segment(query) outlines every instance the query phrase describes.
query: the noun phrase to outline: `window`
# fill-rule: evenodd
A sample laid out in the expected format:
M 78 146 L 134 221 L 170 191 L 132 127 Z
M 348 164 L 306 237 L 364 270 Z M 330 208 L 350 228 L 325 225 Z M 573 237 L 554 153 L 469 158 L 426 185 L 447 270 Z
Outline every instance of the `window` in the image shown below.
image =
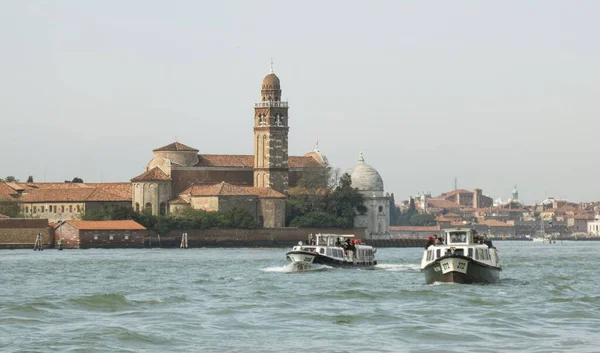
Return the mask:
M 98 240 L 98 235 L 94 235 L 94 240 Z
M 145 204 L 145 208 L 144 211 L 152 212 L 152 204 L 149 202 Z
M 124 240 L 128 240 L 129 239 L 129 235 L 124 235 Z
M 33 213 L 36 213 L 37 211 L 37 206 L 33 206 L 32 209 Z
M 135 206 L 135 211 L 139 213 L 140 209 L 140 207 L 139 203 L 136 203 Z
M 61 213 L 64 213 L 65 209 L 65 207 L 63 204 L 61 207 Z
M 72 209 L 72 205 L 69 205 L 69 212 L 72 212 L 73 208 Z
M 379 206 L 378 209 L 380 213 L 383 212 L 383 206 Z
M 468 248 L 468 257 L 469 257 L 473 258 L 473 248 Z
M 166 204 L 167 203 L 164 202 L 160 203 L 160 213 L 161 215 L 165 215 L 166 213 Z
M 27 207 L 29 206 L 25 207 L 25 213 L 29 213 L 29 207 Z
M 112 234 L 109 235 L 109 240 L 114 240 L 114 235 Z
M 57 211 L 57 207 L 55 204 L 53 207 L 53 212 L 56 213 Z

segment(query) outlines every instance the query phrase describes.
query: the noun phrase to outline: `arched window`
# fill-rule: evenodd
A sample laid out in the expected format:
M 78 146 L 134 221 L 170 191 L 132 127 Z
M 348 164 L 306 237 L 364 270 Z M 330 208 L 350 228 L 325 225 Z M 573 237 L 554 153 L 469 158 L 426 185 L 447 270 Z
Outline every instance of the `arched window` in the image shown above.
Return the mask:
M 383 212 L 383 206 L 379 206 L 379 208 L 378 209 L 380 213 Z
M 135 211 L 139 213 L 140 209 L 140 205 L 141 204 L 137 203 L 135 205 Z
M 80 205 L 77 205 L 76 208 L 78 213 L 82 211 L 81 210 Z
M 152 204 L 149 202 L 145 204 L 144 212 L 145 211 L 150 212 L 151 214 L 152 210 Z
M 72 205 L 69 205 L 69 212 L 72 212 L 73 208 L 72 209 Z
M 165 202 L 161 202 L 160 205 L 160 215 L 165 215 L 166 213 L 166 204 Z

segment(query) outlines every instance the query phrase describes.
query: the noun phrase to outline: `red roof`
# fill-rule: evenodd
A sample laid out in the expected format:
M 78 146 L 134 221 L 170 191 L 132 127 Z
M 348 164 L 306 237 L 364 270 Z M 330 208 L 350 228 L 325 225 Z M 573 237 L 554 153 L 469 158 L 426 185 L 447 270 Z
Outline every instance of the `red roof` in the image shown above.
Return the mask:
M 429 207 L 440 208 L 460 208 L 463 207 L 459 204 L 451 201 L 440 199 L 428 199 L 427 202 Z
M 187 188 L 179 194 L 181 195 L 200 196 L 257 196 L 263 198 L 287 198 L 284 194 L 278 192 L 270 188 L 263 188 L 244 186 L 240 186 L 222 182 L 223 183 L 209 184 L 195 184 Z
M 153 150 L 154 152 L 165 151 L 189 151 L 198 152 L 198 149 L 197 149 L 190 147 L 178 142 L 175 142 L 159 148 Z
M 514 227 L 514 225 L 506 223 L 501 221 L 490 219 L 486 220 L 484 220 L 477 223 L 481 224 L 486 225 L 489 227 Z
M 15 189 L 11 187 L 6 183 L 0 183 L 0 195 L 10 196 L 14 196 L 19 194 L 18 193 Z
M 132 198 L 131 189 L 127 195 L 119 193 L 114 193 L 109 189 L 98 187 L 86 187 L 82 188 L 70 188 L 48 189 L 31 189 L 24 192 L 19 201 L 23 203 L 48 202 L 82 202 L 105 201 L 131 201 Z
M 164 172 L 158 167 L 154 167 L 154 168 L 139 175 L 130 180 L 133 182 L 144 181 L 167 181 L 172 179 Z
M 69 220 L 64 223 L 69 223 L 74 227 L 80 230 L 145 230 L 146 228 L 136 222 L 132 220 L 103 221 L 79 221 Z
M 206 167 L 240 167 L 253 168 L 254 164 L 254 155 L 221 155 L 199 154 L 199 163 L 195 166 Z M 324 165 L 318 162 L 316 159 L 311 156 L 288 156 L 288 168 L 310 168 L 323 167 Z

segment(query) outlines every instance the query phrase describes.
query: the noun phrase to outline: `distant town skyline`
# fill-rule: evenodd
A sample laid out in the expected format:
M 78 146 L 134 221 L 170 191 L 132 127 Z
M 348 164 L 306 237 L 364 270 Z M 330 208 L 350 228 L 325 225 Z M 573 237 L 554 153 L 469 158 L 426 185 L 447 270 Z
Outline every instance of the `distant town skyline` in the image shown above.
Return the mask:
M 596 132 L 598 127 L 600 84 L 600 45 L 596 39 L 600 25 L 595 19 L 600 3 L 592 1 L 537 1 L 524 2 L 380 2 L 340 1 L 285 3 L 266 1 L 214 3 L 185 1 L 169 3 L 155 1 L 42 3 L 26 1 L 0 3 L 0 36 L 4 54 L 0 58 L 0 111 L 2 126 L 0 178 L 11 174 L 23 181 L 31 174 L 35 181 L 61 182 L 78 176 L 87 182 L 127 181 L 140 173 L 156 148 L 178 140 L 205 153 L 252 155 L 253 103 L 259 100 L 261 79 L 269 72 L 271 59 L 290 107 L 289 155 L 301 155 L 313 149 L 316 141 L 333 166 L 345 171 L 357 164 L 359 153 L 382 175 L 386 192 L 394 193 L 397 202 L 423 191 L 436 195 L 453 189 L 456 177 L 460 189 L 480 188 L 492 198 L 509 199 L 516 183 L 521 201 L 530 204 L 552 197 L 578 202 L 599 200 Z

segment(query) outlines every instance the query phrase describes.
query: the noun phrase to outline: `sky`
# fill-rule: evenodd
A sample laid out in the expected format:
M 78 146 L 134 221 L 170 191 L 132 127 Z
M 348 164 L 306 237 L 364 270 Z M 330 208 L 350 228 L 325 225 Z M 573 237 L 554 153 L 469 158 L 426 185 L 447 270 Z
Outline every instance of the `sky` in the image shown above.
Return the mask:
M 271 58 L 290 108 L 289 155 L 303 155 L 317 144 L 333 166 L 345 171 L 356 165 L 359 154 L 382 175 L 386 192 L 393 193 L 397 202 L 423 191 L 435 195 L 458 188 L 481 188 L 486 195 L 507 200 L 516 184 L 522 201 L 533 204 L 551 196 L 576 202 L 600 200 L 598 146 L 600 107 L 600 26 L 598 1 L 458 1 L 326 1 L 24 1 L 0 0 L 0 177 L 13 175 L 24 181 L 31 174 L 35 181 L 63 181 L 79 177 L 88 182 L 125 182 L 142 173 L 156 148 L 178 141 L 207 154 L 253 154 L 253 103 L 259 100 L 262 79 L 269 71 Z

